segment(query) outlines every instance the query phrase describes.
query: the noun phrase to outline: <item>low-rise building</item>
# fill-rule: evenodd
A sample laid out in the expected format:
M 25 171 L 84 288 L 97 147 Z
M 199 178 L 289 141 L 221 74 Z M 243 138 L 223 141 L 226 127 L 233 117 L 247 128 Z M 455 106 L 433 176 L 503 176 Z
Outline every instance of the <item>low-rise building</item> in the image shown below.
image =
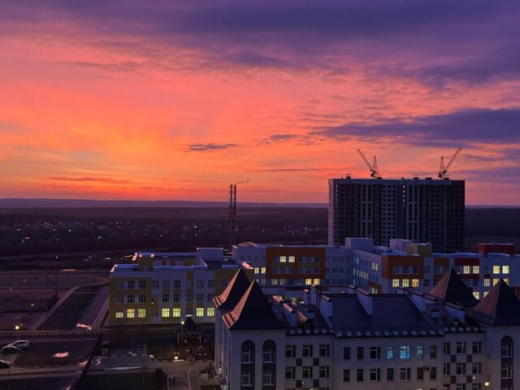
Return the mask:
M 255 280 L 250 284 L 240 270 L 222 295 L 215 298 L 216 314 L 216 331 L 215 365 L 222 390 L 260 389 L 264 390 L 287 389 L 443 389 L 466 390 L 499 389 L 511 390 L 520 384 L 520 371 L 515 369 L 520 353 L 520 301 L 501 278 L 486 297 L 478 301 L 456 272 L 450 270 L 441 279 L 436 287 L 425 294 L 401 289 L 394 294 L 371 294 L 359 288 L 348 288 L 341 294 L 314 287 L 307 290 L 304 302 L 299 304 L 278 296 L 268 298 Z
M 179 323 L 188 316 L 193 316 L 197 323 L 214 322 L 214 313 L 213 298 L 224 291 L 229 281 L 240 266 L 230 257 L 224 256 L 223 250 L 219 248 L 199 248 L 195 253 L 165 253 L 139 252 L 134 255 L 133 264 L 118 264 L 113 267 L 110 274 L 109 313 L 109 325 L 134 324 L 160 324 Z M 248 275 L 253 279 L 253 270 L 247 270 Z

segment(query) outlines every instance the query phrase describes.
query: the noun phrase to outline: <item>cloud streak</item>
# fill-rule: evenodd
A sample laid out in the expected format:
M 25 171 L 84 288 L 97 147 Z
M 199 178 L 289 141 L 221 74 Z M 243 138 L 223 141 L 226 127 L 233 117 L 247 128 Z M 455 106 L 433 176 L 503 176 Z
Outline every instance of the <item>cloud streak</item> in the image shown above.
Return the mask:
M 193 143 L 195 144 L 190 144 L 187 149 L 188 152 L 207 152 L 223 150 L 237 147 L 238 145 L 237 144 L 229 143 L 224 144 L 212 143 Z

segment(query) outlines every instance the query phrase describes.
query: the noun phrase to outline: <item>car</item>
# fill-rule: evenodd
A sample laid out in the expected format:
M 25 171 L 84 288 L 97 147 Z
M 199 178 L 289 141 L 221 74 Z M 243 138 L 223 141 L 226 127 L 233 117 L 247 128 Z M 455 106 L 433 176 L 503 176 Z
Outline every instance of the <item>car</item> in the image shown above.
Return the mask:
M 21 350 L 25 350 L 29 348 L 30 346 L 30 342 L 27 340 L 18 340 L 8 345 L 11 345 Z
M 4 360 L 0 360 L 0 369 L 5 368 L 9 368 L 11 367 L 11 363 L 9 362 Z
M 7 345 L 2 348 L 2 355 L 17 354 L 21 352 L 21 350 L 16 347 L 12 345 Z

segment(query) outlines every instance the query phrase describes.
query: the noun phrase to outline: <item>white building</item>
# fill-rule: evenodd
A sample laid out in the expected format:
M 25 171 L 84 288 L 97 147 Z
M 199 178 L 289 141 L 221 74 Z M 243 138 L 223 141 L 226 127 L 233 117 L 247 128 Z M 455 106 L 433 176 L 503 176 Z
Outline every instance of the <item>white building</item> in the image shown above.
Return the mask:
M 305 302 L 301 305 L 275 296 L 270 303 L 256 281 L 248 285 L 246 276 L 240 270 L 224 293 L 214 300 L 217 310 L 215 363 L 221 388 L 227 390 L 260 389 L 264 390 L 285 389 L 448 389 L 463 390 L 496 389 L 512 390 L 520 385 L 520 370 L 514 370 L 520 355 L 520 301 L 502 279 L 484 299 L 478 302 L 455 272 L 446 273 L 432 292 L 428 293 L 370 294 L 363 290 L 350 288 L 339 294 L 312 288 L 307 294 Z

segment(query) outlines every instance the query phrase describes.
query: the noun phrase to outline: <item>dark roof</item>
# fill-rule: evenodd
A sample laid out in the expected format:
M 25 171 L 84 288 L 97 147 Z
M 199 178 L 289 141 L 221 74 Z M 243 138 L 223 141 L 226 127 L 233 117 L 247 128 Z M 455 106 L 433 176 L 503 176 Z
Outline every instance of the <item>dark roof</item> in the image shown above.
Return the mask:
M 250 282 L 244 270 L 241 267 L 235 274 L 226 288 L 221 295 L 218 296 L 213 299 L 214 304 L 217 309 L 229 310 L 235 309 L 234 308 L 247 290 L 249 288 Z
M 335 330 L 355 331 L 374 330 L 390 330 L 394 329 L 405 330 L 433 330 L 434 328 L 410 299 L 407 295 L 402 294 L 381 294 L 371 295 L 372 303 L 372 314 L 367 314 L 359 300 L 355 294 L 348 294 L 341 296 L 335 296 L 332 298 L 333 304 L 333 309 L 331 321 Z
M 257 282 L 253 281 L 234 309 L 222 317 L 224 322 L 228 328 L 233 330 L 246 329 L 276 329 L 285 328 L 282 322 L 277 319 L 268 301 Z
M 435 287 L 427 294 L 441 300 L 445 303 L 450 303 L 460 305 L 464 307 L 474 307 L 478 302 L 478 301 L 454 269 L 452 267 L 449 272 L 445 273 L 443 277 L 439 280 Z
M 183 326 L 183 332 L 187 334 L 188 333 L 201 333 L 201 329 L 200 328 L 195 322 L 192 317 L 187 317 Z
M 512 289 L 505 283 L 503 279 L 501 279 L 493 288 L 480 302 L 474 309 L 474 312 L 478 315 L 482 315 L 477 318 L 491 325 L 520 325 L 520 301 L 516 296 Z

